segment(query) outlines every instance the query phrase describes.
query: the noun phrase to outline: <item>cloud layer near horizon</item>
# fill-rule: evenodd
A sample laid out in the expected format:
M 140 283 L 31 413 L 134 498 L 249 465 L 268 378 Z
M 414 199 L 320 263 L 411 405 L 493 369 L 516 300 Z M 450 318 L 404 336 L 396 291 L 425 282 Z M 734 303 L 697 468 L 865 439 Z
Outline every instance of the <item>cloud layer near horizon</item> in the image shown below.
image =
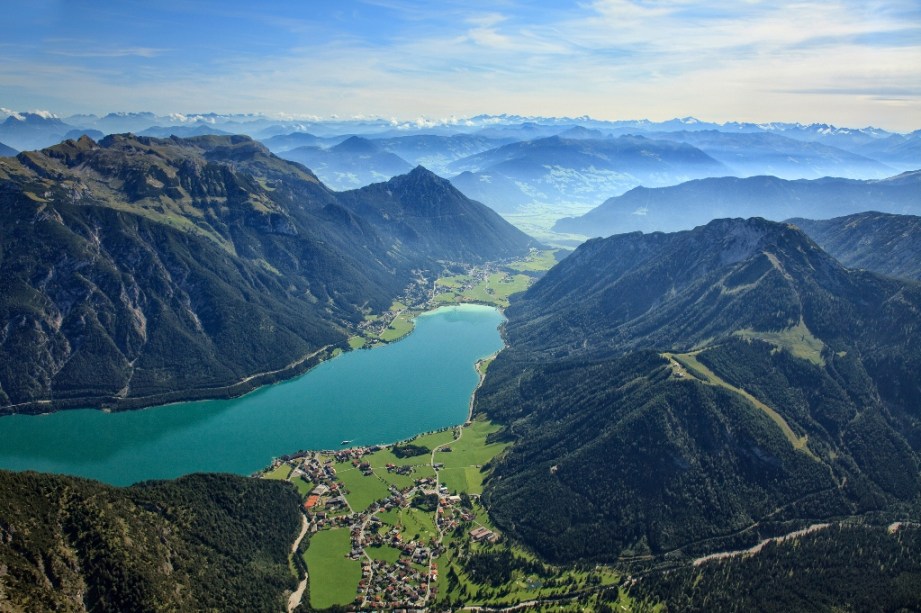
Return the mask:
M 921 5 L 914 1 L 784 1 L 600 0 L 570 3 L 524 3 L 506 0 L 427 3 L 392 0 L 294 3 L 184 2 L 177 1 L 100 3 L 57 0 L 37 0 L 0 24 L 0 46 L 6 59 L 0 67 L 0 105 L 12 108 L 44 107 L 62 113 L 120 110 L 253 112 L 328 115 L 370 114 L 402 118 L 495 113 L 665 119 L 685 114 L 715 121 L 822 121 L 851 126 L 875 125 L 899 131 L 921 128 Z

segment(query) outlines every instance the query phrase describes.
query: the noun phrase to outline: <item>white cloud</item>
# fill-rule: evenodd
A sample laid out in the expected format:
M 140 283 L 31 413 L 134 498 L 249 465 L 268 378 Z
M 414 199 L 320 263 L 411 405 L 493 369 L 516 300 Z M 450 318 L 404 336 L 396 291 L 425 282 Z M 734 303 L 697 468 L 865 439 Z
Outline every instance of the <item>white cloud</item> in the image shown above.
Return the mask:
M 95 49 L 52 49 L 47 52 L 57 55 L 73 58 L 119 58 L 130 57 L 155 58 L 167 52 L 169 50 L 144 47 L 133 47 L 129 48 Z
M 541 21 L 527 9 L 496 2 L 496 9 L 452 13 L 451 23 L 429 27 L 435 11 L 422 12 L 395 0 L 382 0 L 376 4 L 394 4 L 408 14 L 405 35 L 381 41 L 352 33 L 330 41 L 304 37 L 297 46 L 271 57 L 229 53 L 177 73 L 172 66 L 149 61 L 138 65 L 136 79 L 72 57 L 75 63 L 9 62 L 0 65 L 0 88 L 28 90 L 47 98 L 88 108 L 149 108 L 161 112 L 184 108 L 263 112 L 305 117 L 369 113 L 396 118 L 399 126 L 416 117 L 444 117 L 509 112 L 530 115 L 590 115 L 602 118 L 666 118 L 691 115 L 714 121 L 826 121 L 843 125 L 877 124 L 892 129 L 917 129 L 921 115 L 921 43 L 904 34 L 898 44 L 887 42 L 917 21 L 906 20 L 903 12 L 915 8 L 910 1 L 894 0 L 862 4 L 848 1 L 715 2 L 598 0 L 578 7 L 559 19 Z
M 509 18 L 499 13 L 487 13 L 468 17 L 465 22 L 478 28 L 492 28 L 505 21 Z

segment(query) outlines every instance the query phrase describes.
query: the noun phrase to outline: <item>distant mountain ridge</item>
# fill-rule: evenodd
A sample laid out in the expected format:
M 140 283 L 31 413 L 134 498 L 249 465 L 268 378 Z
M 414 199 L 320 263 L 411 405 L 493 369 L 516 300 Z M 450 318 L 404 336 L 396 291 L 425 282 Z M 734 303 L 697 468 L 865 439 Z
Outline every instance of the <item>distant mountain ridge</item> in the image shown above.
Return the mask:
M 392 216 L 411 209 L 403 224 L 360 212 L 363 196 L 331 192 L 306 168 L 280 159 L 246 136 L 213 136 L 161 139 L 118 134 L 96 142 L 86 138 L 0 160 L 0 234 L 3 238 L 0 281 L 7 290 L 0 297 L 0 320 L 6 323 L 0 338 L 0 411 L 37 411 L 76 406 L 134 407 L 180 399 L 236 394 L 305 369 L 345 341 L 349 328 L 371 311 L 383 311 L 424 270 L 440 269 L 440 259 L 478 261 L 525 254 L 534 242 L 484 206 L 469 202 L 443 181 L 421 170 L 389 206 Z M 454 207 L 463 207 L 440 232 L 438 220 Z M 429 235 L 408 241 L 406 232 Z
M 921 280 L 921 217 L 914 215 L 898 215 L 875 212 L 868 212 L 826 220 L 810 220 L 798 218 L 787 220 L 800 228 L 825 250 L 848 267 L 865 269 L 882 274 Z
M 846 269 L 793 226 L 757 219 L 721 219 L 687 232 L 620 235 L 588 241 L 544 276 L 506 310 L 508 348 L 492 363 L 475 408 L 505 424 L 513 445 L 497 463 L 484 495 L 496 523 L 553 560 L 669 559 L 672 563 L 710 552 L 753 546 L 759 539 L 789 532 L 824 518 L 860 517 L 882 522 L 898 517 L 921 518 L 921 386 L 914 374 L 921 365 L 918 314 L 921 310 L 921 284 Z
M 649 135 L 655 138 L 682 142 L 700 149 L 732 170 L 734 176 L 770 175 L 788 179 L 816 179 L 829 176 L 868 179 L 881 179 L 896 173 L 895 169 L 868 157 L 820 142 L 794 139 L 784 134 L 765 132 L 728 133 L 715 130 L 698 130 L 674 132 L 656 132 Z
M 726 174 L 727 168 L 698 149 L 684 144 L 632 136 L 601 139 L 551 137 L 508 144 L 449 164 L 449 170 L 461 174 L 452 181 L 470 197 L 482 201 L 501 212 L 513 211 L 518 205 L 533 202 L 571 202 L 592 203 L 607 194 L 621 192 L 639 184 L 663 185 L 715 174 Z
M 540 231 L 561 214 L 581 211 L 638 186 L 658 187 L 704 177 L 773 175 L 789 179 L 840 176 L 863 179 L 876 179 L 921 167 L 921 130 L 902 134 L 871 127 L 857 129 L 826 124 L 711 122 L 685 117 L 660 122 L 645 120 L 600 120 L 589 117 L 526 117 L 508 114 L 405 122 L 375 117 L 344 119 L 272 117 L 256 114 L 191 113 L 156 114 L 147 112 L 74 115 L 62 119 L 49 112 L 20 113 L 0 108 L 0 140 L 19 150 L 41 149 L 86 132 L 98 141 L 104 134 L 130 132 L 160 137 L 214 134 L 245 134 L 264 141 L 274 153 L 311 167 L 327 185 L 341 191 L 387 180 L 420 164 L 449 179 L 469 197 L 509 215 L 529 210 L 541 216 Z M 682 143 L 703 152 L 723 167 L 705 169 L 689 158 L 682 165 L 665 144 Z M 510 160 L 502 158 L 508 147 L 548 139 L 568 141 L 568 147 L 553 147 L 549 141 Z M 638 158 L 623 150 L 612 152 L 612 144 L 631 140 L 660 143 Z M 372 142 L 377 151 L 346 149 L 332 150 L 349 137 Z
M 77 127 L 66 123 L 59 118 L 50 114 L 29 112 L 8 116 L 0 125 L 0 140 L 19 150 L 38 149 L 64 140 L 64 135 Z
M 724 177 L 702 179 L 662 188 L 638 187 L 620 196 L 610 198 L 581 217 L 560 219 L 554 226 L 554 231 L 600 236 L 637 231 L 678 231 L 704 224 L 715 218 L 739 216 L 760 216 L 778 221 L 794 217 L 822 219 L 871 210 L 902 214 L 921 214 L 921 171 L 913 171 L 880 180 L 859 180 L 832 178 L 793 181 L 766 176 L 744 178 Z
M 385 181 L 395 176 L 409 172 L 412 168 L 411 164 L 397 155 L 382 149 L 373 141 L 356 136 L 351 136 L 343 141 L 327 149 L 314 146 L 300 146 L 280 152 L 279 156 L 302 164 L 312 169 L 329 186 L 338 191 L 360 188 L 369 184 Z

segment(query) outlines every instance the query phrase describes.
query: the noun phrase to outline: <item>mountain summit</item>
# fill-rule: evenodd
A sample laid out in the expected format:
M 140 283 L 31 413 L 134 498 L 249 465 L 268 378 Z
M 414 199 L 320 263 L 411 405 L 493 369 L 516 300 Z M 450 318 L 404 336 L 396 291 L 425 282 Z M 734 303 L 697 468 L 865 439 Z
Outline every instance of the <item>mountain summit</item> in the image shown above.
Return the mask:
M 489 207 L 467 198 L 447 180 L 438 176 L 420 165 L 407 174 L 395 177 L 384 183 L 374 184 L 342 195 L 342 201 L 359 215 L 370 220 L 395 240 L 412 248 L 433 249 L 437 245 L 445 259 L 460 261 L 509 258 L 537 244 L 534 240 L 510 225 Z

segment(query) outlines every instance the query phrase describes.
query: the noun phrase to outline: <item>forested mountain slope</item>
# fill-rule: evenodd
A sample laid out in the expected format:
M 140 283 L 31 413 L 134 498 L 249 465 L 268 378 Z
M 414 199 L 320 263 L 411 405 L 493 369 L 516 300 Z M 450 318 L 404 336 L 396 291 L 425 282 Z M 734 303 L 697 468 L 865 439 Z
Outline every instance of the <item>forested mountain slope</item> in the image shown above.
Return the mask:
M 847 270 L 794 227 L 759 219 L 733 219 L 675 234 L 623 235 L 589 241 L 551 271 L 507 310 L 509 349 L 496 359 L 477 398 L 477 409 L 505 423 L 515 444 L 497 466 L 486 493 L 495 521 L 554 560 L 613 559 L 634 555 L 689 555 L 749 544 L 824 517 L 918 515 L 921 486 L 921 385 L 914 374 L 921 365 L 921 284 Z
M 298 493 L 287 483 L 225 475 L 193 475 L 173 481 L 143 483 L 124 489 L 72 477 L 0 471 L 0 601 L 0 609 L 16 611 L 201 611 L 210 610 L 283 611 L 287 592 L 293 591 L 296 582 L 288 566 L 288 554 L 301 526 Z

